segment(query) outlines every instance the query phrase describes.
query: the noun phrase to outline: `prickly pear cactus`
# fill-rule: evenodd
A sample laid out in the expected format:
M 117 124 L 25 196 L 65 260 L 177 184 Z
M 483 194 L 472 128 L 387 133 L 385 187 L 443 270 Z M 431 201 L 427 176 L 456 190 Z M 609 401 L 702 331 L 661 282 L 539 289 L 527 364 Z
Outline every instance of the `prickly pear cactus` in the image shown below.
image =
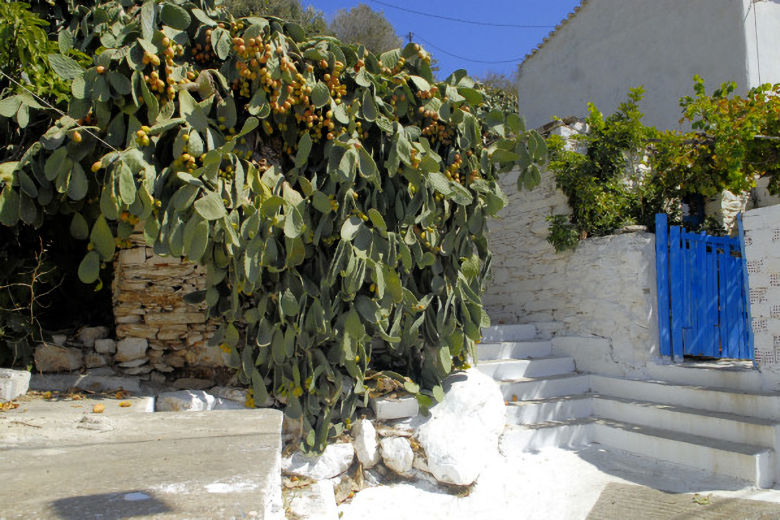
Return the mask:
M 441 395 L 440 382 L 453 368 L 465 364 L 489 319 L 481 304 L 482 284 L 490 264 L 486 224 L 507 202 L 497 183 L 497 175 L 519 168 L 521 184 L 534 185 L 546 153 L 542 138 L 525 130 L 520 117 L 486 107 L 483 92 L 462 70 L 439 82 L 432 75 L 429 55 L 415 44 L 377 56 L 329 37 L 307 37 L 298 26 L 264 18 L 235 19 L 206 0 L 122 1 L 74 5 L 56 21 L 60 53 L 49 55 L 50 64 L 70 85 L 72 96 L 62 117 L 19 89 L 6 91 L 0 101 L 0 115 L 5 119 L 0 216 L 3 224 L 42 226 L 51 218 L 70 218 L 73 238 L 86 244 L 78 274 L 84 283 L 100 283 L 102 270 L 139 224 L 157 254 L 185 257 L 208 267 L 208 289 L 187 298 L 208 303 L 208 315 L 222 322 L 216 338 L 259 406 L 272 396 L 290 418 L 300 418 L 303 448 L 320 451 L 366 401 L 379 370 L 395 378 L 428 407 Z M 87 68 L 71 57 L 71 49 L 95 58 Z M 22 141 L 25 153 L 12 157 Z

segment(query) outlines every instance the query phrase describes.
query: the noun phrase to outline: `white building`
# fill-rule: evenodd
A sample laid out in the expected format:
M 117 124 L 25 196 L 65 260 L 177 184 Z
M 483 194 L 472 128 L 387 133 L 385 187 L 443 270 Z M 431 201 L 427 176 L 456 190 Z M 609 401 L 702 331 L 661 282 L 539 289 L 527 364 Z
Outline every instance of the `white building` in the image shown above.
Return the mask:
M 646 92 L 641 108 L 646 115 L 645 123 L 660 128 L 679 129 L 680 110 L 679 98 L 693 93 L 693 77 L 696 73 L 704 78 L 709 92 L 725 81 L 735 81 L 742 93 L 760 83 L 780 83 L 780 0 L 583 0 L 580 6 L 550 34 L 536 50 L 529 54 L 519 68 L 519 109 L 531 128 L 541 126 L 556 116 L 585 116 L 588 102 L 593 102 L 605 115 L 614 112 L 618 104 L 626 98 L 629 88 L 643 85 Z

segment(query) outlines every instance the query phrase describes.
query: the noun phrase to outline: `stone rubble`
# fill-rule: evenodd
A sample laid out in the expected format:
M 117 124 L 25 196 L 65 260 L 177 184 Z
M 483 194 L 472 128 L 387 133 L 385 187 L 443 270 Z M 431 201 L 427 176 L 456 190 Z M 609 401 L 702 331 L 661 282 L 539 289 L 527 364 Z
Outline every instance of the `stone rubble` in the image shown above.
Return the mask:
M 414 453 L 408 439 L 401 437 L 386 437 L 381 440 L 379 444 L 383 462 L 388 468 L 397 473 L 403 475 L 407 474 L 412 468 L 414 457 Z
M 354 459 L 354 450 L 351 443 L 336 443 L 328 446 L 320 456 L 308 456 L 298 451 L 287 457 L 282 457 L 282 470 L 286 474 L 317 480 L 329 479 L 344 473 L 351 465 Z
M 31 375 L 30 371 L 24 370 L 17 370 L 0 368 L 0 402 L 10 401 L 24 394 L 28 391 Z
M 358 459 L 365 469 L 370 469 L 380 462 L 381 456 L 377 440 L 377 432 L 370 420 L 364 419 L 360 419 L 352 428 L 353 443 Z
M 338 520 L 339 516 L 334 493 L 334 484 L 329 480 L 321 480 L 309 486 L 292 490 L 287 494 L 286 503 L 286 516 L 287 520 Z

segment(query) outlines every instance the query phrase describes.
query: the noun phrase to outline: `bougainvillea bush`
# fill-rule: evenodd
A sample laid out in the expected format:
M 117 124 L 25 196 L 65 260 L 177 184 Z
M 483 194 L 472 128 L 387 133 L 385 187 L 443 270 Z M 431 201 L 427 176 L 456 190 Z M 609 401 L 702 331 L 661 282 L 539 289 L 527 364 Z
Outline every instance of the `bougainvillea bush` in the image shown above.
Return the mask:
M 291 419 L 299 418 L 303 448 L 321 450 L 328 437 L 339 433 L 383 376 L 403 386 L 427 407 L 442 395 L 441 381 L 450 371 L 472 359 L 481 328 L 490 323 L 481 303 L 482 284 L 491 261 L 485 225 L 507 202 L 497 183 L 498 174 L 520 168 L 519 184 L 536 184 L 547 149 L 537 133 L 526 131 L 518 115 L 492 109 L 481 88 L 461 70 L 440 82 L 431 75 L 430 56 L 416 44 L 375 56 L 361 46 L 346 45 L 331 37 L 308 37 L 297 25 L 256 17 L 235 19 L 208 0 L 125 1 L 61 3 L 46 17 L 59 50 L 46 56 L 51 67 L 69 86 L 71 95 L 58 112 L 8 81 L 1 102 L 3 187 L 0 196 L 0 219 L 5 226 L 45 227 L 51 219 L 70 219 L 71 239 L 84 243 L 78 273 L 83 283 L 100 285 L 107 266 L 137 228 L 157 254 L 184 257 L 207 267 L 207 290 L 187 296 L 189 301 L 206 301 L 209 316 L 221 323 L 214 341 L 225 350 L 241 381 L 250 386 L 256 406 L 273 398 Z

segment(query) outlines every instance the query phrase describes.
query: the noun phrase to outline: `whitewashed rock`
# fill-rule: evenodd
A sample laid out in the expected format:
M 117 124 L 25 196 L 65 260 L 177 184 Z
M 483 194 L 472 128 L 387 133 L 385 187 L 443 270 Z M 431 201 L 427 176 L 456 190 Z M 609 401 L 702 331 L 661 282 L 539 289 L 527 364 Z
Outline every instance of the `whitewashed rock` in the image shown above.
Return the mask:
M 148 346 L 148 340 L 144 338 L 126 338 L 119 341 L 116 346 L 117 350 L 115 357 L 115 361 L 120 362 L 126 362 L 131 361 L 145 357 Z
M 383 397 L 371 399 L 370 405 L 374 412 L 377 420 L 389 420 L 412 417 L 418 415 L 419 411 L 419 405 L 417 399 L 413 396 L 405 396 L 398 398 L 391 398 Z
M 329 445 L 320 456 L 307 456 L 300 452 L 296 452 L 291 456 L 282 458 L 282 469 L 284 473 L 319 480 L 333 478 L 346 471 L 352 463 L 354 458 L 354 449 L 350 443 L 339 443 Z
M 333 483 L 329 480 L 321 480 L 307 487 L 290 490 L 286 502 L 286 516 L 287 520 L 339 520 L 339 514 L 335 499 Z
M 358 458 L 364 469 L 368 469 L 374 466 L 381 460 L 381 456 L 377 440 L 377 433 L 372 423 L 366 419 L 361 419 L 352 427 L 353 445 Z
M 0 402 L 9 401 L 15 399 L 20 396 L 26 394 L 29 388 L 29 384 L 31 376 L 30 372 L 26 370 L 17 370 L 0 368 Z
M 89 347 L 93 347 L 97 339 L 107 338 L 109 333 L 108 327 L 102 326 L 95 327 L 82 327 L 77 334 L 78 341 L 83 345 Z
M 430 418 L 417 429 L 417 437 L 426 454 L 428 467 L 432 475 L 441 482 L 463 486 L 472 484 L 477 478 L 487 462 L 498 454 L 498 441 L 505 422 L 505 407 L 503 397 L 495 381 L 475 369 L 450 375 L 445 382 L 446 394 L 444 400 L 433 407 Z
M 52 341 L 55 345 L 64 346 L 66 341 L 67 341 L 67 335 L 65 334 L 53 334 L 52 337 Z
M 387 467 L 397 473 L 402 474 L 408 473 L 412 468 L 414 457 L 414 453 L 408 440 L 403 437 L 389 437 L 381 439 L 380 444 L 382 460 Z
M 73 371 L 82 368 L 83 364 L 83 359 L 81 349 L 62 347 L 47 343 L 42 343 L 34 350 L 34 357 L 36 369 L 41 372 L 50 372 Z
M 116 340 L 109 338 L 103 338 L 95 340 L 94 345 L 95 350 L 99 353 L 104 354 L 114 354 L 116 351 Z
M 155 411 L 159 412 L 170 411 L 205 411 L 213 409 L 215 402 L 215 397 L 206 392 L 198 390 L 184 390 L 182 391 L 161 393 L 157 397 L 155 407 Z

